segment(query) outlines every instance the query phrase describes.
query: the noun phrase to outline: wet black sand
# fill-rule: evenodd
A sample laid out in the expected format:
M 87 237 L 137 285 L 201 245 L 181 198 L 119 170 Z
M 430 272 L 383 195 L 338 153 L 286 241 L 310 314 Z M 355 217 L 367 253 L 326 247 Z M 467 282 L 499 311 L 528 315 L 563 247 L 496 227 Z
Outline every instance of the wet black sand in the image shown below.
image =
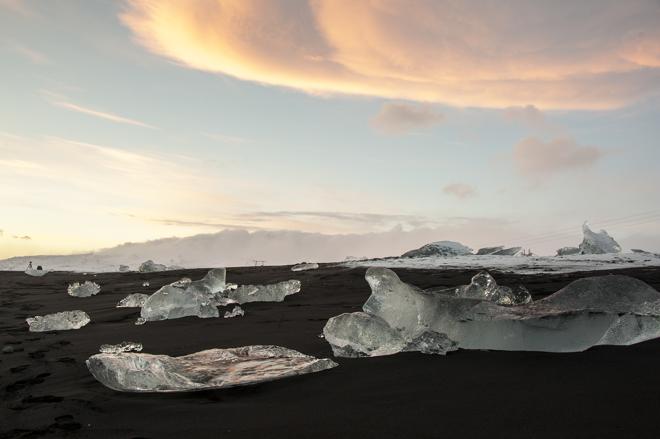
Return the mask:
M 277 344 L 317 356 L 332 356 L 328 344 L 318 336 L 328 317 L 359 309 L 370 293 L 362 269 L 323 267 L 316 271 L 293 273 L 287 267 L 229 268 L 227 281 L 239 283 L 265 283 L 299 277 L 304 289 L 282 303 L 245 304 L 246 317 L 230 319 L 206 319 L 188 318 L 134 326 L 139 309 L 115 309 L 116 302 L 131 292 L 150 292 L 185 275 L 197 279 L 207 270 L 187 270 L 152 274 L 124 273 L 92 274 L 50 273 L 41 279 L 14 272 L 0 272 L 0 347 L 11 346 L 15 352 L 0 354 L 0 437 L 189 438 L 248 437 L 326 438 L 331 437 L 388 438 L 467 437 L 510 438 L 656 438 L 660 436 L 660 339 L 629 347 L 600 347 L 576 354 L 459 351 L 443 357 L 409 353 L 370 359 L 336 359 L 341 366 L 325 372 L 250 387 L 185 394 L 122 394 L 105 388 L 89 374 L 83 362 L 104 343 L 139 341 L 147 352 L 180 355 L 216 347 L 231 347 L 252 344 Z M 79 330 L 50 333 L 28 333 L 25 317 L 81 308 L 91 316 L 92 323 Z M 586 274 L 517 276 L 493 273 L 500 284 L 524 283 L 539 298 Z M 465 284 L 474 271 L 396 270 L 402 279 L 422 287 Z M 68 282 L 91 279 L 103 286 L 100 295 L 89 298 L 72 298 L 65 293 Z M 660 290 L 660 269 L 617 270 L 639 278 Z M 143 280 L 150 280 L 151 287 L 141 287 Z

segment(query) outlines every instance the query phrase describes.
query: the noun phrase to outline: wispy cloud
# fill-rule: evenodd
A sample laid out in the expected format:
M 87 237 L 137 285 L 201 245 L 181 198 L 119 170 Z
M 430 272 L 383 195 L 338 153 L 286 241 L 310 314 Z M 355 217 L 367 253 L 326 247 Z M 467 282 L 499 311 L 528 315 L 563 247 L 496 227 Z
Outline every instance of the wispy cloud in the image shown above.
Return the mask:
M 41 94 L 51 105 L 71 111 L 77 112 L 110 121 L 117 123 L 125 124 L 152 129 L 157 129 L 157 127 L 138 120 L 126 117 L 121 115 L 84 106 L 70 102 L 65 96 L 45 90 L 41 90 Z
M 22 240 L 31 240 L 32 238 L 30 236 L 26 235 L 21 236 L 17 235 L 13 235 L 12 238 Z
M 28 60 L 34 64 L 37 64 L 41 65 L 50 63 L 50 58 L 43 53 L 39 51 L 22 44 L 16 43 L 9 43 L 9 47 L 13 52 L 17 53 Z
M 440 123 L 443 119 L 442 115 L 434 110 L 430 105 L 426 104 L 390 103 L 385 103 L 377 114 L 370 120 L 373 127 L 382 132 L 389 134 L 404 134 L 418 129 L 427 128 Z
M 505 119 L 527 125 L 534 128 L 537 128 L 541 126 L 545 123 L 545 116 L 543 112 L 533 105 L 527 105 L 525 106 L 513 106 L 505 108 L 502 113 Z
M 514 162 L 520 173 L 533 179 L 543 178 L 560 172 L 592 167 L 605 155 L 605 151 L 598 147 L 580 145 L 570 138 L 558 138 L 547 142 L 534 137 L 529 137 L 515 145 L 513 152 Z
M 222 134 L 214 133 L 202 133 L 203 136 L 208 138 L 222 143 L 237 144 L 243 144 L 249 142 L 249 139 L 241 137 L 235 136 L 231 136 Z
M 445 194 L 450 195 L 456 197 L 460 199 L 466 199 L 477 195 L 476 189 L 472 186 L 468 184 L 462 183 L 455 183 L 444 186 L 442 190 Z

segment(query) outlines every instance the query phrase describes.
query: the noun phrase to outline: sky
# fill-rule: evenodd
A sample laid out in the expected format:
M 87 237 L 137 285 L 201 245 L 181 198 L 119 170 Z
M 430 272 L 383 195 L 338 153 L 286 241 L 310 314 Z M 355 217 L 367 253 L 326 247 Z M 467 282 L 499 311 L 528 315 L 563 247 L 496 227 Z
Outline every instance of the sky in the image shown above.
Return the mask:
M 184 237 L 230 230 L 295 231 L 330 235 L 384 233 L 393 241 L 413 233 L 430 240 L 456 240 L 471 246 L 522 245 L 542 254 L 580 242 L 582 222 L 605 228 L 626 246 L 660 251 L 660 2 L 656 0 L 513 1 L 373 0 L 158 0 L 58 0 L 42 1 L 0 0 L 0 258 L 34 254 L 70 254 L 166 237 Z

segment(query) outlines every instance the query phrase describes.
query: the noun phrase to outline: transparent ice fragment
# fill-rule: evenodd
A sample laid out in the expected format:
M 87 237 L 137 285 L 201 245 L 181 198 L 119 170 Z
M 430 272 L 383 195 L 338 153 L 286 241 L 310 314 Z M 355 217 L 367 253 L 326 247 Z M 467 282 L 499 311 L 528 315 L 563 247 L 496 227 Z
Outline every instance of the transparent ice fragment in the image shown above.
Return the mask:
M 319 267 L 318 263 L 312 263 L 302 262 L 304 263 L 297 264 L 291 267 L 291 271 L 302 271 L 318 269 Z
M 98 294 L 102 288 L 96 283 L 91 281 L 86 281 L 82 283 L 83 284 L 76 282 L 68 286 L 67 291 L 70 296 L 77 297 L 87 297 Z
M 141 353 L 97 354 L 90 357 L 86 362 L 88 369 L 96 379 L 104 385 L 114 390 L 128 392 L 183 392 L 227 388 L 260 383 L 298 375 L 317 372 L 336 367 L 338 365 L 329 359 L 318 359 L 293 350 L 277 346 L 256 346 L 207 350 L 179 357 Z
M 330 344 L 335 356 L 342 357 L 377 356 L 394 354 L 403 351 L 407 343 L 400 333 L 391 327 L 386 321 L 379 317 L 363 312 L 354 312 L 339 315 L 328 320 L 323 330 L 323 336 Z
M 139 308 L 143 306 L 147 299 L 148 299 L 149 295 L 141 293 L 134 293 L 127 296 L 121 300 L 117 303 L 116 307 L 121 308 Z
M 138 352 L 142 351 L 143 347 L 141 343 L 125 341 L 115 345 L 108 344 L 104 344 L 100 346 L 100 353 L 113 353 L 134 352 Z
M 90 321 L 88 314 L 80 310 L 75 310 L 73 311 L 67 311 L 28 318 L 26 320 L 29 326 L 29 331 L 34 332 L 39 332 L 61 330 L 65 330 L 78 329 L 88 324 Z
M 299 292 L 301 288 L 301 282 L 298 280 L 289 280 L 272 284 L 262 285 L 240 285 L 237 289 L 230 291 L 225 291 L 224 296 L 240 304 L 252 302 L 279 302 L 283 301 L 285 297 Z
M 239 316 L 243 316 L 245 313 L 243 309 L 239 306 L 235 306 L 232 310 L 230 313 L 230 311 L 226 311 L 224 315 L 224 318 L 231 318 Z
M 509 306 L 525 304 L 531 302 L 531 294 L 522 286 L 518 286 L 513 289 L 509 287 L 497 285 L 495 280 L 486 270 L 474 275 L 469 285 L 461 286 L 456 288 L 456 297 L 486 300 L 502 305 Z
M 621 253 L 621 247 L 604 229 L 599 232 L 593 232 L 589 227 L 587 221 L 583 225 L 583 233 L 584 235 L 583 240 L 579 247 L 582 254 L 593 254 L 616 253 Z

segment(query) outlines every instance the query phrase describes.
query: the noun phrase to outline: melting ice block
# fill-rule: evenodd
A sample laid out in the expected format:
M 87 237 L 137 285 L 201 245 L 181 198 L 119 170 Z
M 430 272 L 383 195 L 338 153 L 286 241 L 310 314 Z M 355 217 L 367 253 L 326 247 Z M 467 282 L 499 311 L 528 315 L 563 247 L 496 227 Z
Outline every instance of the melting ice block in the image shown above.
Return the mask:
M 91 281 L 86 281 L 81 284 L 77 282 L 69 285 L 67 289 L 67 293 L 71 296 L 76 297 L 87 297 L 98 294 L 102 288 L 96 283 Z
M 413 339 L 428 332 L 444 334 L 461 348 L 476 349 L 564 352 L 582 351 L 596 345 L 628 345 L 660 337 L 660 293 L 642 281 L 627 276 L 615 275 L 583 278 L 573 282 L 557 292 L 541 300 L 518 306 L 502 306 L 490 300 L 458 296 L 449 290 L 424 291 L 403 282 L 390 269 L 371 267 L 366 276 L 373 292 L 363 307 L 364 312 L 380 319 L 405 339 Z M 352 328 L 345 324 L 331 326 L 332 318 L 324 330 L 325 337 L 336 349 L 353 344 L 377 351 L 380 347 L 378 339 L 376 345 L 367 346 L 363 339 L 374 331 L 373 325 L 355 324 Z M 393 334 L 388 330 L 381 337 L 385 337 L 382 346 L 387 349 Z M 335 345 L 338 340 L 349 340 L 341 345 Z
M 80 310 L 75 310 L 73 311 L 67 311 L 28 318 L 26 320 L 29 326 L 29 331 L 34 332 L 39 332 L 59 330 L 65 330 L 78 329 L 88 324 L 90 321 L 88 314 Z
M 129 392 L 184 392 L 226 388 L 260 383 L 298 375 L 317 372 L 336 367 L 336 363 L 328 359 L 318 359 L 293 350 L 277 346 L 256 346 L 207 350 L 179 357 L 138 353 L 95 354 L 86 361 L 88 369 L 97 380 L 113 390 Z
M 29 268 L 25 270 L 25 274 L 35 277 L 39 277 L 43 276 L 49 272 L 46 270 L 40 269 L 42 270 Z
M 452 241 L 439 241 L 427 244 L 417 249 L 406 252 L 400 257 L 406 257 L 415 258 L 419 257 L 440 256 L 444 257 L 449 256 L 460 256 L 472 254 L 472 249 L 460 243 Z
M 202 280 L 192 281 L 186 278 L 163 287 L 150 296 L 144 303 L 141 309 L 141 318 L 145 321 L 151 321 L 171 319 L 189 316 L 196 316 L 201 318 L 218 317 L 219 313 L 216 307 L 215 295 L 224 292 L 226 271 L 224 268 L 217 268 L 209 271 Z
M 223 296 L 240 304 L 251 302 L 282 302 L 286 296 L 300 292 L 301 286 L 300 280 L 289 280 L 273 284 L 261 285 L 241 285 L 233 290 L 228 290 L 223 293 Z
M 100 353 L 114 353 L 133 352 L 137 352 L 142 351 L 143 347 L 141 343 L 125 341 L 115 345 L 108 344 L 104 344 L 100 346 Z
M 593 232 L 589 227 L 587 222 L 583 223 L 583 240 L 579 247 L 581 253 L 586 254 L 620 253 L 621 249 L 620 245 L 604 230 L 597 232 Z
M 477 274 L 471 279 L 471 283 L 468 285 L 457 287 L 454 292 L 457 297 L 470 298 L 490 301 L 505 306 L 526 304 L 532 302 L 531 294 L 521 285 L 512 288 L 498 285 L 493 277 L 487 271 L 482 271 Z
M 304 271 L 309 270 L 318 269 L 319 267 L 318 263 L 312 263 L 302 262 L 304 263 L 297 264 L 291 267 L 291 271 Z
M 116 306 L 118 308 L 139 308 L 143 306 L 146 301 L 149 297 L 149 295 L 141 293 L 134 293 L 127 296 L 119 301 Z
M 152 272 L 165 271 L 168 269 L 166 265 L 154 263 L 152 260 L 147 260 L 140 265 L 138 269 L 139 272 Z

